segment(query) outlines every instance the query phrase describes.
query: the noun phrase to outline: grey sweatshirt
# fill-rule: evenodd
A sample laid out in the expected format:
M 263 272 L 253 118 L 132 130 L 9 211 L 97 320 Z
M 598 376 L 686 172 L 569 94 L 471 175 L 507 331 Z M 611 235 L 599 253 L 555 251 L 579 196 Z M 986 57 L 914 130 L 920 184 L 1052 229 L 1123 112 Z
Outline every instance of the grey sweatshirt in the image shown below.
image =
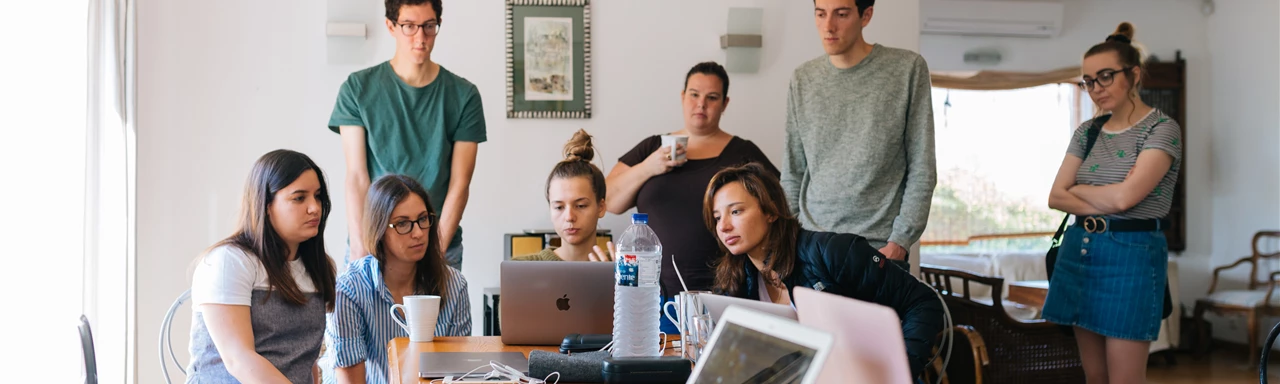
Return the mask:
M 792 211 L 807 229 L 857 234 L 865 237 L 878 249 L 890 241 L 905 247 L 915 244 L 925 229 L 936 179 L 936 173 L 930 75 L 924 58 L 911 51 L 877 45 L 859 64 L 847 69 L 837 69 L 825 54 L 796 68 L 790 83 L 786 127 L 786 158 L 782 163 L 782 182 Z

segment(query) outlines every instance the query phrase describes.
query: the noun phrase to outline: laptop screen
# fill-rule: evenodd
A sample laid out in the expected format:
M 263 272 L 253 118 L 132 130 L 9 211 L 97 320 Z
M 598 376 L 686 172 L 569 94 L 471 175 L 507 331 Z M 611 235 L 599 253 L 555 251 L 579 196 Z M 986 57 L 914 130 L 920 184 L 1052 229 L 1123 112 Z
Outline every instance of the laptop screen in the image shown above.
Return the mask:
M 817 350 L 785 340 L 730 322 L 722 323 L 724 329 L 715 347 L 708 350 L 699 374 L 691 383 L 718 383 L 722 384 L 733 383 L 753 384 L 776 383 L 800 383 L 810 368 Z

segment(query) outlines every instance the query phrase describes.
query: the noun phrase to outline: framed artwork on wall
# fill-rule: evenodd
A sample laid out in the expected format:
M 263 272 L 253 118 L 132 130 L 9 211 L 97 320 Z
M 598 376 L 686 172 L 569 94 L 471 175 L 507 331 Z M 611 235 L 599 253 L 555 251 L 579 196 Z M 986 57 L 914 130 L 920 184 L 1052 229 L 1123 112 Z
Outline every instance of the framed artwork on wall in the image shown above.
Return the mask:
M 591 117 L 591 72 L 590 11 L 589 0 L 506 0 L 506 62 L 507 118 L 576 118 L 585 119 Z

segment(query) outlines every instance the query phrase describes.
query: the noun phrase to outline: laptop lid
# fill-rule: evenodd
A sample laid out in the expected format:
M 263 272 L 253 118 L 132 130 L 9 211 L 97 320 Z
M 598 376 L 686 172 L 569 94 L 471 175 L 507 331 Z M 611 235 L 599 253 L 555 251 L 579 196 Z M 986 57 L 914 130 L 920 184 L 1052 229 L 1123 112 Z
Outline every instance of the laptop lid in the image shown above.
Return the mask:
M 500 327 L 502 342 L 509 345 L 560 345 L 566 335 L 575 333 L 582 334 L 612 334 L 612 329 L 615 279 L 614 274 L 615 264 L 607 262 L 565 262 L 503 261 L 500 266 L 501 293 L 499 305 Z
M 457 377 L 469 373 L 477 373 L 482 375 L 491 372 L 490 363 L 497 362 L 513 368 L 523 373 L 528 374 L 528 359 L 520 352 L 421 352 L 419 358 L 419 377 L 432 379 L 453 376 Z
M 801 324 L 829 332 L 834 336 L 834 346 L 819 377 L 819 382 L 882 383 L 912 383 L 899 318 L 892 308 L 798 286 L 793 291 Z
M 719 320 L 687 383 L 692 384 L 749 383 L 790 383 L 809 384 L 817 382 L 817 378 L 831 348 L 833 338 L 830 333 L 806 326 L 792 320 L 736 306 L 729 306 Z
M 720 295 L 699 295 L 699 299 L 706 307 L 713 320 L 718 324 L 723 312 L 730 306 L 739 306 L 758 311 L 793 320 L 797 320 L 797 314 L 795 309 L 788 305 L 778 304 L 774 303 Z

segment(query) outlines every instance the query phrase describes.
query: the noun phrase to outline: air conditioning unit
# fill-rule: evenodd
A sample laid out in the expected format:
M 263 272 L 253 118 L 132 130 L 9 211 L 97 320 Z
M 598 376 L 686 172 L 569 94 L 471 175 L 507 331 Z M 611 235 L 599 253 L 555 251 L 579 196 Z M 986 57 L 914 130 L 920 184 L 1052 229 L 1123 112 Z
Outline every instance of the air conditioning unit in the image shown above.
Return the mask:
M 1062 28 L 1064 8 L 1063 3 L 1044 1 L 947 0 L 921 0 L 921 34 L 1024 37 L 1047 38 L 1058 36 Z

